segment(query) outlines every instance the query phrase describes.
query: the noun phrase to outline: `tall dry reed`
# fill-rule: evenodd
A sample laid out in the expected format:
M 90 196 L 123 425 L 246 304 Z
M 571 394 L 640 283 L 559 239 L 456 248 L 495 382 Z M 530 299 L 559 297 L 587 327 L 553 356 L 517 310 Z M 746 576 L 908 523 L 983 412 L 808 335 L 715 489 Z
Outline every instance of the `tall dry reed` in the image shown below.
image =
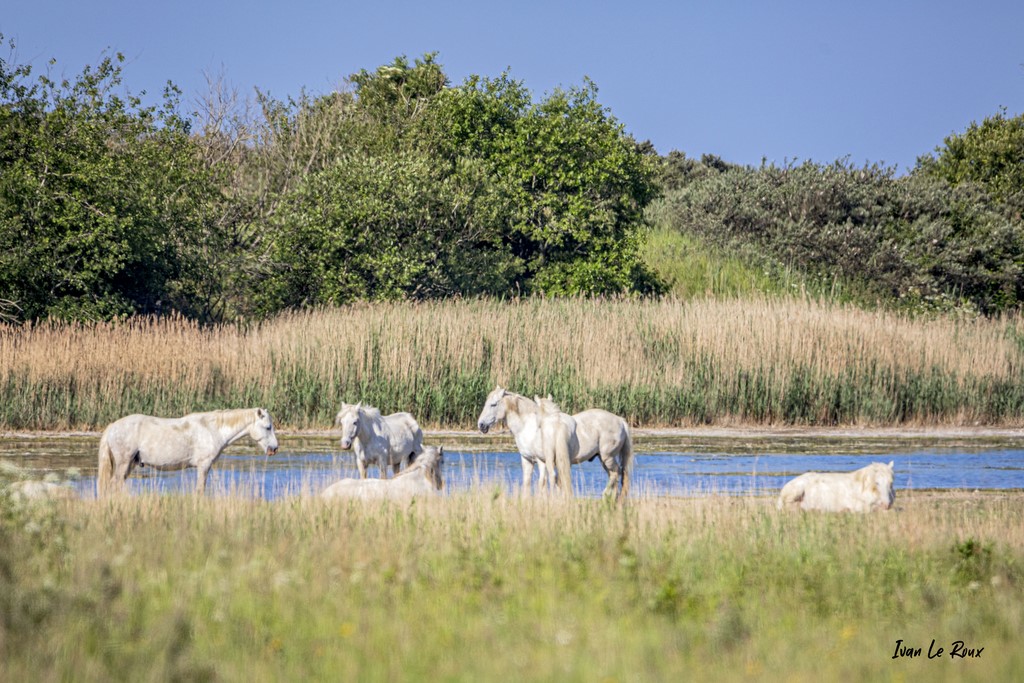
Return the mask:
M 531 300 L 507 303 L 488 300 L 364 305 L 283 315 L 257 325 L 204 328 L 186 320 L 135 320 L 118 323 L 0 327 L 0 427 L 10 429 L 96 429 L 124 414 L 138 412 L 166 415 L 259 403 L 271 409 L 285 428 L 327 428 L 341 400 L 370 402 L 385 411 L 410 410 L 426 425 L 471 428 L 486 393 L 498 382 L 522 393 L 552 393 L 568 411 L 600 405 L 645 426 L 722 423 L 859 424 L 1018 424 L 1024 414 L 1024 332 L 1018 319 L 919 318 L 802 300 Z

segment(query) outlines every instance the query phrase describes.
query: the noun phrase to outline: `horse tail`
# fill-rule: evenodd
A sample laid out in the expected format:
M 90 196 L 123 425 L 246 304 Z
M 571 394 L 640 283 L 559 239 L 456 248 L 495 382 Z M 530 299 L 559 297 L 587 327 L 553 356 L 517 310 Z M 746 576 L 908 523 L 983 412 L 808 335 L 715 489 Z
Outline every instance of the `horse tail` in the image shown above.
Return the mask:
M 619 461 L 620 465 L 620 474 L 621 488 L 619 492 L 619 501 L 622 502 L 627 497 L 631 482 L 633 467 L 633 451 L 631 433 L 628 425 L 624 424 L 624 429 L 625 435 L 621 449 Z
M 414 420 L 415 431 L 414 429 L 414 441 L 413 445 L 414 453 L 414 458 L 423 452 L 423 431 Z
M 107 495 L 110 491 L 114 473 L 114 458 L 112 449 L 108 441 L 108 434 L 105 430 L 99 443 L 98 462 L 97 487 L 97 492 L 100 497 Z
M 559 430 L 558 438 L 555 439 L 554 450 L 554 463 L 555 471 L 548 474 L 548 476 L 553 478 L 557 475 L 557 483 L 559 487 L 565 495 L 571 496 L 572 492 L 572 482 L 570 470 L 569 438 L 565 438 L 569 435 L 564 433 L 567 429 Z

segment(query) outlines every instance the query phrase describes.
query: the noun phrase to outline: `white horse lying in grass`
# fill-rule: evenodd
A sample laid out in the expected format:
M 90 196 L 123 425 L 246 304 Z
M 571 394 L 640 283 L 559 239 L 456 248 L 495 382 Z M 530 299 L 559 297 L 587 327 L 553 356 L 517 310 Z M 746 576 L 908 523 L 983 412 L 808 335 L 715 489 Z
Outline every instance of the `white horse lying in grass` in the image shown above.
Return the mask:
M 367 466 L 373 462 L 380 468 L 381 479 L 387 477 L 387 466 L 391 466 L 395 474 L 423 451 L 422 431 L 413 416 L 405 411 L 383 417 L 379 410 L 371 406 L 342 403 L 341 410 L 337 413 L 336 422 L 341 428 L 341 450 L 354 449 L 360 479 L 367 479 Z
M 893 486 L 894 474 L 894 462 L 888 464 L 874 463 L 853 472 L 826 473 L 810 472 L 800 475 L 787 483 L 781 490 L 777 505 L 779 509 L 783 508 L 837 512 L 868 512 L 878 508 L 887 509 L 892 507 L 895 495 Z
M 275 454 L 279 445 L 270 414 L 263 408 L 248 408 L 195 413 L 178 418 L 163 418 L 137 414 L 121 418 L 107 427 L 100 439 L 97 486 L 99 495 L 105 495 L 115 489 L 120 490 L 135 466 L 150 466 L 160 469 L 183 469 L 187 467 L 197 468 L 197 494 L 203 495 L 209 470 L 226 447 L 246 435 L 258 443 L 268 456 Z
M 407 499 L 415 496 L 430 495 L 443 489 L 443 448 L 428 446 L 423 448 L 412 464 L 391 479 L 343 479 L 327 487 L 320 495 L 324 498 L 389 499 Z
M 575 455 L 571 457 L 571 464 L 578 464 L 599 458 L 608 476 L 608 482 L 602 495 L 624 499 L 628 493 L 632 473 L 633 455 L 631 435 L 628 424 L 623 418 L 602 409 L 589 409 L 573 415 L 579 448 Z M 478 421 L 478 429 L 485 434 L 497 423 L 504 421 L 514 436 L 522 460 L 524 492 L 529 490 L 534 465 L 539 465 L 539 487 L 546 481 L 547 471 L 544 456 L 540 448 L 538 407 L 535 401 L 504 389 L 499 385 L 487 397 Z

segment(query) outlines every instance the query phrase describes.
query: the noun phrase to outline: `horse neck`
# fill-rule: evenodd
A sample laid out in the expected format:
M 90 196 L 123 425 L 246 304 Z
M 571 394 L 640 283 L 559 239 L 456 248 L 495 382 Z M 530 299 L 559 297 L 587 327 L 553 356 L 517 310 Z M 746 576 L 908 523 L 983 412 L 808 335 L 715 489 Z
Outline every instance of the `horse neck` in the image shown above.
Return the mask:
M 254 409 L 239 409 L 215 412 L 216 431 L 223 440 L 222 446 L 230 445 L 246 434 L 254 419 Z
M 509 394 L 506 398 L 506 409 L 505 420 L 510 430 L 514 433 L 518 431 L 526 422 L 531 417 L 539 417 L 539 407 L 530 399 L 524 396 L 517 394 Z
M 355 438 L 361 440 L 365 445 L 377 432 L 373 427 L 380 420 L 375 420 L 375 417 L 364 410 L 360 409 L 357 414 L 356 426 L 357 428 Z

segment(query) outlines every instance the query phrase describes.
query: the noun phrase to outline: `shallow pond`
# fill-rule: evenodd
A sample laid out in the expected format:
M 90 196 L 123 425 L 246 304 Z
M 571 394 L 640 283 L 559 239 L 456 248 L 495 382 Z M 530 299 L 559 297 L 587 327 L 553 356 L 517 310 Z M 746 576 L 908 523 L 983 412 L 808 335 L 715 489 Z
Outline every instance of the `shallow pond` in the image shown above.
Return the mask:
M 635 439 L 634 491 L 650 495 L 772 494 L 793 476 L 808 471 L 851 471 L 874 461 L 895 462 L 897 496 L 900 489 L 1024 489 L 1024 436 L 968 437 L 931 437 L 779 436 L 671 436 L 638 434 Z M 257 453 L 256 445 L 239 444 L 228 448 L 211 471 L 208 486 L 212 492 L 228 492 L 270 498 L 318 491 L 339 478 L 357 476 L 353 454 L 339 450 L 337 437 L 282 435 L 280 452 L 271 459 Z M 445 478 L 448 491 L 459 491 L 474 485 L 494 486 L 511 491 L 522 479 L 520 459 L 508 434 L 487 437 L 460 433 L 427 433 L 425 442 L 445 445 Z M 63 477 L 70 471 L 80 473 L 75 485 L 85 495 L 93 495 L 98 436 L 0 436 L 0 460 L 27 470 L 36 479 L 52 471 Z M 164 472 L 144 468 L 133 471 L 128 488 L 134 492 L 192 490 L 196 471 Z M 572 469 L 573 485 L 579 495 L 598 496 L 607 479 L 598 460 Z

